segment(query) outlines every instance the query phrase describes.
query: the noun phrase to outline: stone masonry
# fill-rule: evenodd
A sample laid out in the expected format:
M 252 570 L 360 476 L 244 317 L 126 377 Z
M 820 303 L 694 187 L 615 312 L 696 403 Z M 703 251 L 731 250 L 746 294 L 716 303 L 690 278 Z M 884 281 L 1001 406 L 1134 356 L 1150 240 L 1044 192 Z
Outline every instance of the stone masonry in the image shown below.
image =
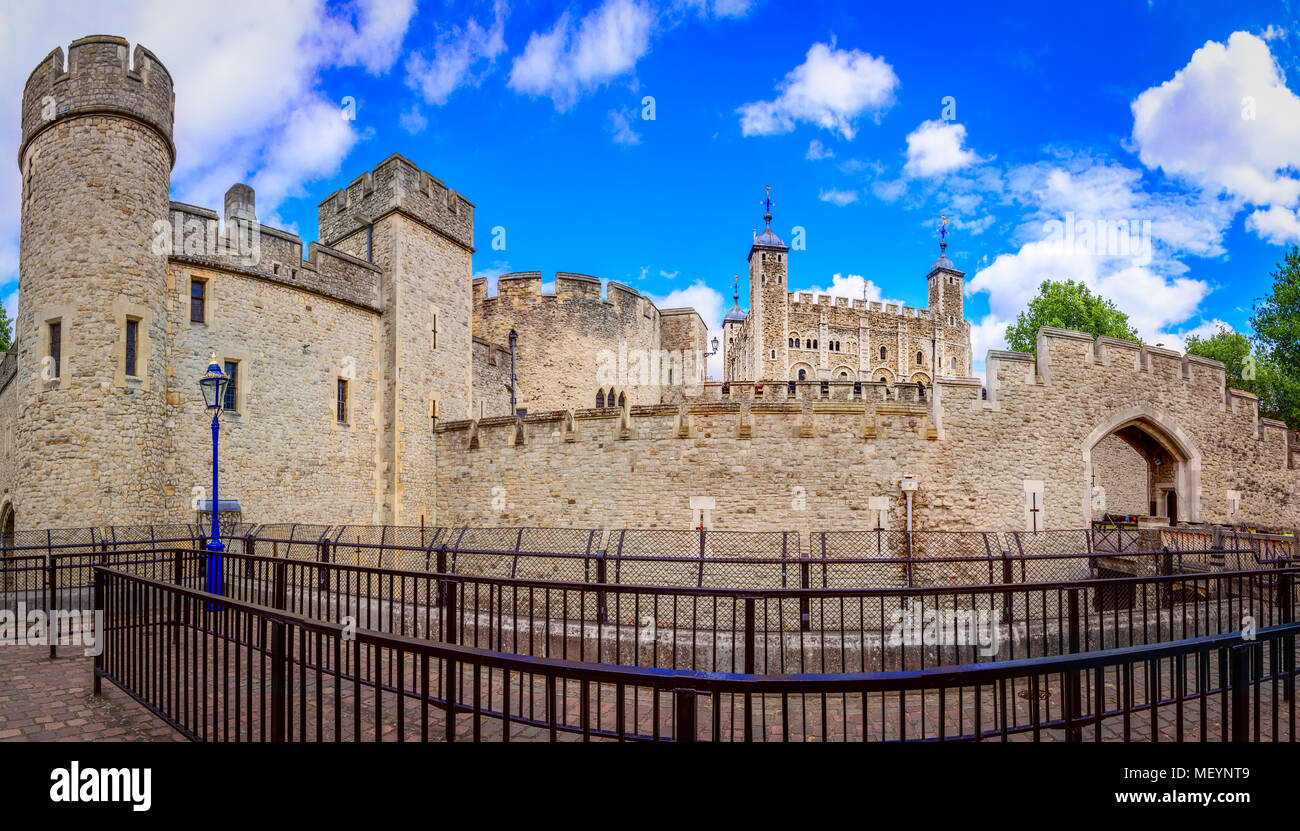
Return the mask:
M 661 309 L 630 287 L 563 272 L 547 294 L 537 272 L 501 276 L 495 296 L 473 275 L 474 204 L 404 157 L 392 155 L 319 204 L 319 244 L 258 222 L 253 189 L 237 183 L 218 211 L 169 201 L 173 99 L 171 75 L 152 53 L 116 37 L 93 36 L 51 52 L 29 77 L 22 104 L 22 236 L 16 344 L 0 365 L 0 530 L 194 521 L 197 502 L 210 497 L 210 427 L 196 383 L 213 356 L 237 378 L 222 418 L 221 497 L 240 500 L 246 521 L 339 524 L 511 525 L 811 530 L 905 525 L 901 478 L 915 479 L 914 524 L 933 529 L 1080 528 L 1098 513 L 1099 489 L 1110 513 L 1153 513 L 1174 520 L 1294 526 L 1300 521 L 1300 453 L 1284 424 L 1260 418 L 1254 397 L 1226 387 L 1222 364 L 1149 346 L 1047 328 L 1040 332 L 1036 355 L 989 351 L 986 383 L 971 376 L 970 326 L 962 314 L 963 275 L 942 251 L 927 273 L 928 310 L 789 293 L 790 248 L 767 226 L 748 247 L 750 313 L 735 305 L 723 322 L 723 380 L 704 381 L 707 325 L 692 309 Z M 510 410 L 512 356 L 517 410 Z

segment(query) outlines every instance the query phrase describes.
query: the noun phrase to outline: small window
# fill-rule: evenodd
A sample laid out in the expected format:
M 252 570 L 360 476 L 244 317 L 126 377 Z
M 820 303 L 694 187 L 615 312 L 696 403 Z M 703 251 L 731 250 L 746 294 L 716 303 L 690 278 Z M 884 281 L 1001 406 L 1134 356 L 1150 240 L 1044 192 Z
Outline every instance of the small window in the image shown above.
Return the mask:
M 952 371 L 956 372 L 957 368 L 957 360 L 954 356 L 951 360 Z
M 798 381 L 802 381 L 806 380 L 806 372 L 803 368 L 798 371 Z
M 788 340 L 788 345 L 791 349 L 796 347 L 795 339 L 791 338 L 789 339 Z
M 949 324 L 950 327 L 955 326 L 955 317 L 950 315 L 948 318 Z
M 192 280 L 190 296 L 191 301 L 190 308 L 190 322 L 205 323 L 205 302 L 206 282 L 201 280 Z
M 432 342 L 432 348 L 436 349 L 438 346 L 437 338 L 438 332 L 438 327 L 437 316 L 435 313 L 432 317 L 432 330 L 431 334 Z
M 137 365 L 137 350 L 139 321 L 135 319 L 127 319 L 125 326 L 125 375 L 133 377 L 138 376 Z
M 668 371 L 668 384 L 671 386 L 673 383 L 673 369 L 670 368 Z
M 52 366 L 50 378 L 59 378 L 61 370 L 61 321 L 53 321 L 49 323 L 49 356 Z
M 226 361 L 224 364 L 224 370 L 229 380 L 226 388 L 223 408 L 228 411 L 237 411 L 239 402 L 238 397 L 238 389 L 239 381 L 238 372 L 239 362 L 235 361 Z
M 880 357 L 881 360 L 885 360 L 887 355 L 886 347 L 882 346 L 879 351 Z
M 916 357 L 916 363 L 919 365 L 923 365 L 923 352 L 918 350 Z
M 603 390 L 598 390 L 596 396 L 595 407 L 599 409 L 604 408 L 605 404 L 605 396 Z
M 618 405 L 620 408 L 625 407 L 626 402 L 625 401 L 625 397 L 624 393 L 620 393 L 618 397 Z
M 348 380 L 340 377 L 337 381 L 337 423 L 344 424 L 348 423 Z

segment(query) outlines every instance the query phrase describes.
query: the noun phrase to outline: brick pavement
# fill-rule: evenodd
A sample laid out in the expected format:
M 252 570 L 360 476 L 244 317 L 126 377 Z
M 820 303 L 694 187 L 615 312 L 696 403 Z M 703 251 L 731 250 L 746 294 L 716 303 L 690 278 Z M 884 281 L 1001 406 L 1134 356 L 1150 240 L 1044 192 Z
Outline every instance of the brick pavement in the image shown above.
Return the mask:
M 51 660 L 46 646 L 0 646 L 0 741 L 10 742 L 27 741 L 182 741 L 183 737 L 123 692 L 107 684 L 103 687 L 104 696 L 92 697 L 92 659 L 67 648 L 62 649 L 63 655 Z

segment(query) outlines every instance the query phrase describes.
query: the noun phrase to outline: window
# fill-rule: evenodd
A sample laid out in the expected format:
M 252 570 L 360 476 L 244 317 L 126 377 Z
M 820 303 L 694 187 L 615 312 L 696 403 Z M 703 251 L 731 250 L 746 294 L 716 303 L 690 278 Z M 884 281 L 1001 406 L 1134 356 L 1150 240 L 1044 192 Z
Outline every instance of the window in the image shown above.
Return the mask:
M 626 402 L 625 401 L 625 395 L 622 393 L 620 393 L 618 399 L 618 405 L 620 408 L 625 407 Z
M 596 396 L 595 407 L 599 409 L 600 408 L 604 408 L 605 404 L 605 398 L 603 390 L 598 390 Z
M 957 361 L 955 357 L 950 360 L 952 361 L 951 362 L 952 369 L 955 373 L 957 369 Z
M 882 346 L 879 351 L 880 357 L 881 360 L 885 360 L 887 355 L 886 347 Z
M 197 280 L 191 279 L 190 301 L 190 322 L 205 323 L 205 300 L 206 282 L 201 280 Z
M 668 384 L 671 386 L 673 383 L 673 370 L 671 367 L 668 371 Z
M 49 356 L 52 367 L 50 378 L 60 378 L 61 364 L 61 321 L 53 321 L 49 323 Z
M 337 423 L 344 424 L 348 423 L 348 380 L 340 377 L 337 381 Z
M 923 365 L 923 352 L 918 350 L 916 358 L 916 363 L 919 365 Z
M 798 381 L 802 381 L 806 380 L 806 372 L 803 368 L 798 371 Z
M 125 326 L 125 376 L 138 376 L 137 367 L 137 351 L 139 320 L 135 319 L 127 319 Z
M 438 345 L 437 341 L 438 329 L 437 316 L 435 313 L 432 317 L 432 330 L 431 334 L 432 340 L 432 348 L 436 349 Z
M 225 398 L 223 408 L 228 411 L 237 411 L 239 402 L 238 399 L 238 371 L 239 363 L 235 361 L 226 361 L 224 365 L 224 370 L 227 375 L 229 380 L 225 393 Z

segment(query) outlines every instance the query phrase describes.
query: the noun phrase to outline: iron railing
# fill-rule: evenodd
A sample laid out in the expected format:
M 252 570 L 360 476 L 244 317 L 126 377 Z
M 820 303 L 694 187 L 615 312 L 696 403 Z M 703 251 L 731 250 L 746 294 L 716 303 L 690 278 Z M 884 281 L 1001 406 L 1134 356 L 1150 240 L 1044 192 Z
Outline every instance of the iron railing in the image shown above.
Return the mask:
M 1178 573 L 1046 583 L 899 589 L 731 589 L 635 586 L 402 571 L 346 564 L 228 554 L 221 558 L 221 588 L 226 597 L 326 621 L 352 624 L 380 632 L 539 656 L 671 669 L 740 672 L 749 663 L 765 673 L 913 670 L 934 666 L 1056 655 L 1068 651 L 1073 640 L 1088 650 L 1140 645 L 1287 623 L 1297 619 L 1296 569 Z M 201 552 L 176 550 L 174 567 L 158 573 L 197 589 Z
M 94 693 L 108 680 L 190 739 L 217 741 L 639 740 L 720 741 L 1182 740 L 1295 741 L 1296 623 L 1260 628 L 1251 639 L 1233 632 L 1087 653 L 1076 639 L 1067 655 L 900 672 L 835 672 L 783 676 L 763 675 L 749 659 L 742 674 L 636 667 L 513 654 L 456 643 L 455 603 L 440 607 L 448 642 L 439 643 L 325 621 L 98 566 L 94 593 L 108 620 L 104 648 L 94 661 Z M 293 561 L 278 559 L 272 565 L 285 572 Z

